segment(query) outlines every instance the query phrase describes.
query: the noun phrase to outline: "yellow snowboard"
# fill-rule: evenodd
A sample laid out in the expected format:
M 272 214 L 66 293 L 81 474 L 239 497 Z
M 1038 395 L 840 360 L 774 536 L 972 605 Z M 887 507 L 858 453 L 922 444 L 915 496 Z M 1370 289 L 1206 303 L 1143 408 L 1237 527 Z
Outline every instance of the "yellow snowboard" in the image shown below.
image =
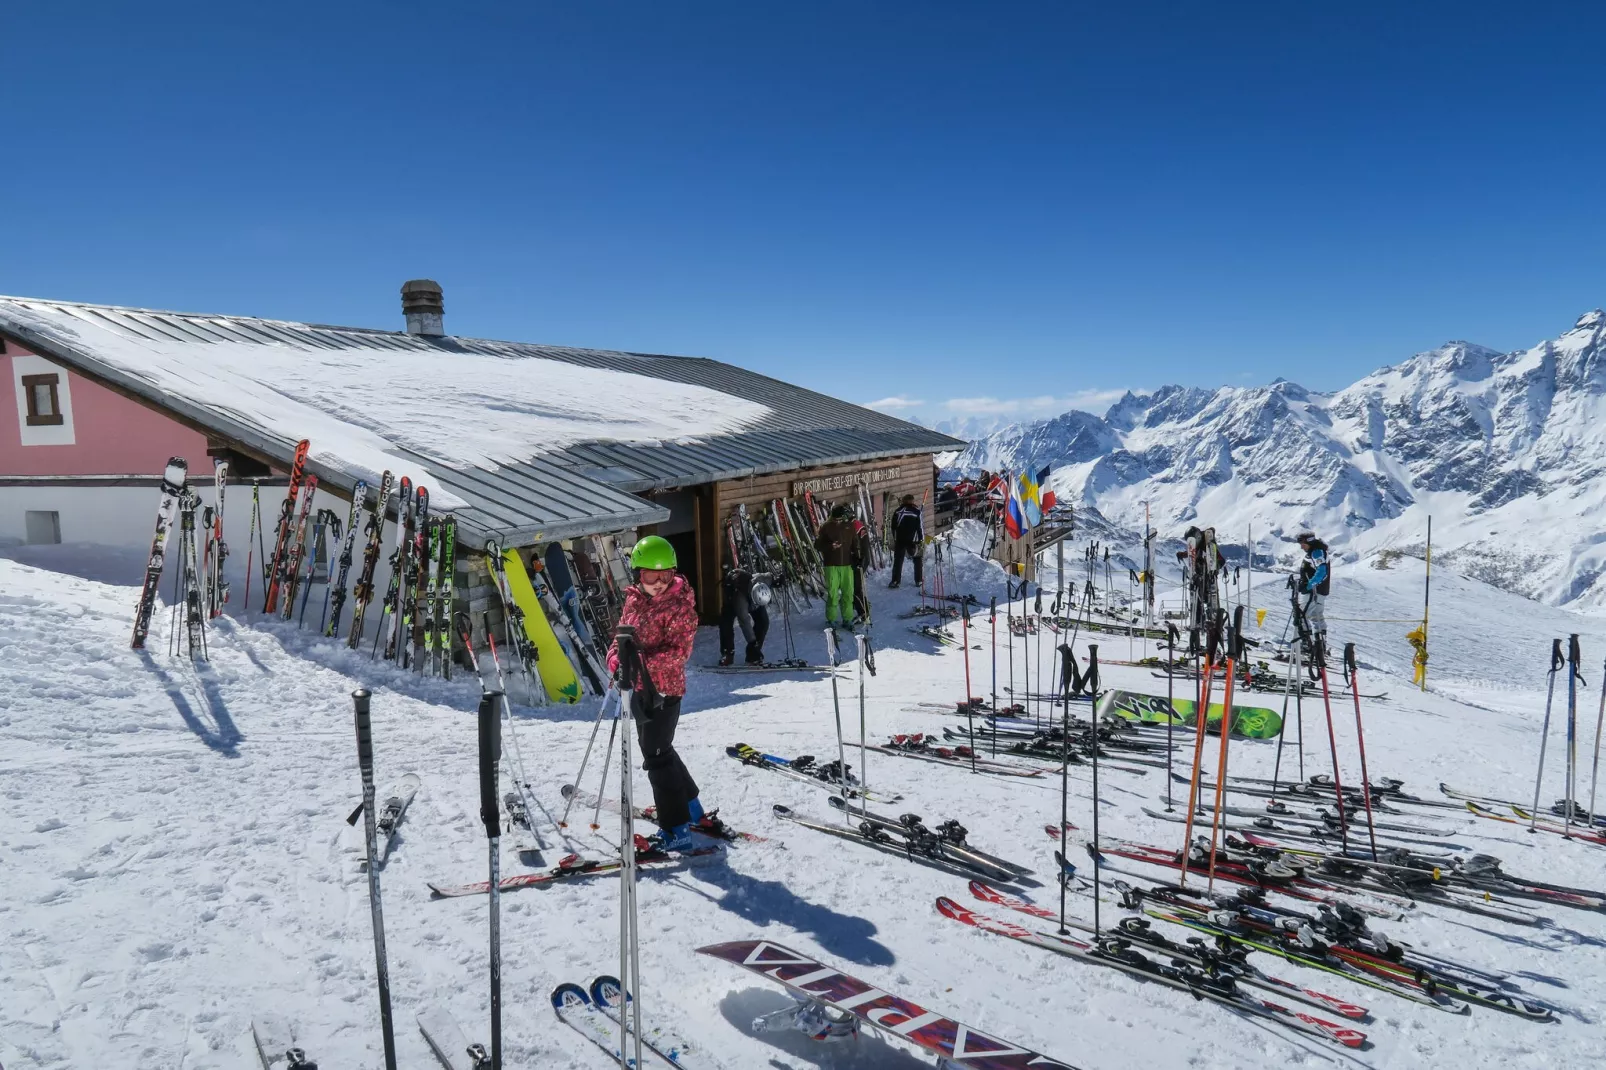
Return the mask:
M 526 634 L 538 653 L 537 668 L 547 694 L 556 702 L 577 703 L 582 695 L 581 684 L 573 664 L 551 627 L 532 584 L 525 565 L 516 549 L 508 548 L 503 554 L 507 582 L 515 603 L 521 611 Z

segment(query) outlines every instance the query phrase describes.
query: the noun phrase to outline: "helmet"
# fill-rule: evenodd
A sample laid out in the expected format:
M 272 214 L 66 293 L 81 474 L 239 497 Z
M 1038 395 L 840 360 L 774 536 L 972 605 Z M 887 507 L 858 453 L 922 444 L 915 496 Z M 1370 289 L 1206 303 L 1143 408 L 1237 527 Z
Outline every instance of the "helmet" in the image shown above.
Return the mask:
M 750 603 L 757 608 L 763 608 L 768 606 L 773 598 L 773 592 L 769 585 L 762 581 L 753 581 L 750 592 Z
M 833 507 L 830 512 L 830 517 L 837 520 L 846 519 L 850 514 L 850 510 L 848 506 L 840 504 Z
M 649 535 L 639 540 L 631 551 L 630 564 L 632 568 L 657 570 L 672 569 L 677 565 L 676 554 L 671 544 L 665 539 L 656 535 Z
M 1296 543 L 1302 544 L 1315 541 L 1315 536 L 1314 532 L 1308 531 L 1303 531 L 1298 534 L 1295 539 Z

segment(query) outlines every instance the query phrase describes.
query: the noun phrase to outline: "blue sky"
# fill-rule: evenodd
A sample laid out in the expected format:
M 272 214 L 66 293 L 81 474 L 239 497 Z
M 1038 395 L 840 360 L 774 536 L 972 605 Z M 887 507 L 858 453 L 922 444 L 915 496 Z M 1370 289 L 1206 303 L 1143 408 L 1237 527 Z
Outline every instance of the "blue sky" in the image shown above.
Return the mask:
M 1325 390 L 1453 337 L 1511 349 L 1557 334 L 1606 297 L 1600 9 L 1592 5 L 1358 4 L 607 3 L 286 3 L 9 5 L 0 18 L 6 163 L 0 170 L 0 293 L 399 327 L 399 283 L 420 275 L 442 282 L 454 333 L 719 357 L 858 401 L 905 398 L 911 416 L 1042 415 L 1139 387 L 1265 382 L 1279 374 Z

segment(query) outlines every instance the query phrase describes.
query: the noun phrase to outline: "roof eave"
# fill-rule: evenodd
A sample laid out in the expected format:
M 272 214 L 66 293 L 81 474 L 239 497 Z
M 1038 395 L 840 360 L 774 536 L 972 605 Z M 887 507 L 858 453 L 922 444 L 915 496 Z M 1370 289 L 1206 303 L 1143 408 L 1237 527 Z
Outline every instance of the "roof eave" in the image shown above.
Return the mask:
M 901 447 L 886 450 L 816 457 L 795 463 L 752 466 L 683 474 L 659 479 L 627 481 L 607 484 L 615 489 L 635 494 L 706 483 L 727 481 L 827 465 L 855 463 L 897 457 L 928 456 L 945 451 L 948 447 Z

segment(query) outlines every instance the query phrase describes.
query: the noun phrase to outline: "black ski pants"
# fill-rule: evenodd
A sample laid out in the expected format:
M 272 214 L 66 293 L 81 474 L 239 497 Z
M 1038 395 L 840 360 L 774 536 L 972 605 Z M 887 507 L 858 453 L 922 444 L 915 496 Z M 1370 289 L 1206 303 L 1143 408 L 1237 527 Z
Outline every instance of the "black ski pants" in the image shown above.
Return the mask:
M 735 655 L 735 626 L 740 625 L 746 644 L 744 660 L 749 663 L 763 661 L 763 646 L 768 630 L 769 620 L 766 608 L 752 605 L 746 597 L 736 594 L 725 597 L 719 623 L 720 653 Z
M 690 821 L 689 801 L 698 797 L 699 789 L 673 746 L 682 700 L 682 696 L 659 696 L 656 707 L 649 704 L 645 695 L 639 691 L 633 693 L 632 708 L 643 765 L 652 787 L 657 822 L 666 831 Z
M 923 546 L 918 542 L 910 544 L 899 542 L 894 545 L 892 572 L 892 582 L 901 584 L 904 562 L 907 557 L 913 563 L 914 581 L 917 586 L 923 584 Z

